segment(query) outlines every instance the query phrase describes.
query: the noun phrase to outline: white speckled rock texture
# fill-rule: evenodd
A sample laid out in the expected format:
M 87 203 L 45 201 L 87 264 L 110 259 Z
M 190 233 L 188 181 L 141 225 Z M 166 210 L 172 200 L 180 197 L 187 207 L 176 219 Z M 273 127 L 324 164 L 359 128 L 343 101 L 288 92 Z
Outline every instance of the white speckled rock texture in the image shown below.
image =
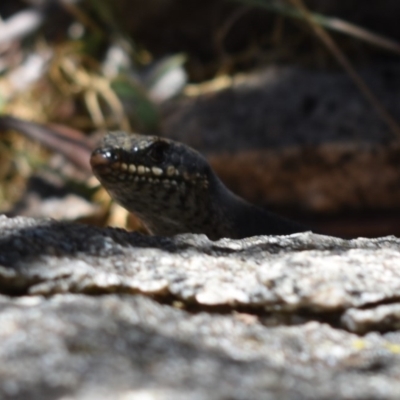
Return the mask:
M 209 241 L 205 236 L 187 235 L 170 238 L 148 237 L 115 229 L 102 229 L 75 224 L 19 218 L 9 219 L 2 217 L 0 223 L 0 395 L 2 399 L 235 399 L 397 399 L 400 392 L 400 307 L 400 240 L 394 237 L 345 240 L 307 233 L 278 237 L 259 237 L 236 241 L 231 240 Z

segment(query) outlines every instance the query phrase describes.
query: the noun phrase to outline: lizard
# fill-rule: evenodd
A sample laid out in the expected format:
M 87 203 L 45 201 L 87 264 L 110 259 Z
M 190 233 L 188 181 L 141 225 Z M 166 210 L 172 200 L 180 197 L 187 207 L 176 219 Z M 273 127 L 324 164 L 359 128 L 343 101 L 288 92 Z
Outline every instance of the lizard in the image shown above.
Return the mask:
M 321 216 L 313 219 L 313 225 L 319 228 L 313 232 L 330 233 L 340 237 L 381 236 L 398 232 L 399 218 L 396 208 L 400 197 L 400 191 L 397 184 L 398 178 L 399 143 L 384 145 L 362 145 L 354 143 L 328 143 L 310 148 L 296 147 L 278 151 L 261 149 L 257 151 L 211 157 L 210 162 L 217 171 L 219 176 L 242 192 L 246 189 L 248 196 L 265 199 L 271 195 L 275 202 L 288 201 L 289 196 L 296 197 L 316 215 L 320 213 L 330 213 L 328 218 Z M 0 115 L 0 133 L 9 129 L 15 130 L 53 150 L 63 155 L 81 170 L 90 174 L 92 170 L 89 161 L 90 155 L 98 142 L 98 135 L 87 136 L 82 133 L 64 125 L 40 124 L 5 115 Z M 274 172 L 266 181 L 260 180 L 258 172 L 260 168 Z M 356 213 L 337 214 L 341 210 L 360 210 Z M 255 182 L 253 189 L 246 186 L 246 179 Z M 362 211 L 366 207 L 373 208 L 367 214 Z M 378 210 L 391 210 L 385 213 Z M 317 195 L 309 196 L 310 192 Z
M 120 131 L 115 131 L 107 134 L 93 152 L 90 159 L 91 166 L 94 174 L 113 199 L 125 208 L 139 217 L 152 235 L 169 236 L 184 233 L 203 233 L 213 241 L 225 237 L 236 239 L 259 235 L 283 235 L 307 231 L 306 227 L 251 204 L 231 192 L 220 180 L 214 172 L 205 158 L 197 151 L 179 142 L 164 138 Z

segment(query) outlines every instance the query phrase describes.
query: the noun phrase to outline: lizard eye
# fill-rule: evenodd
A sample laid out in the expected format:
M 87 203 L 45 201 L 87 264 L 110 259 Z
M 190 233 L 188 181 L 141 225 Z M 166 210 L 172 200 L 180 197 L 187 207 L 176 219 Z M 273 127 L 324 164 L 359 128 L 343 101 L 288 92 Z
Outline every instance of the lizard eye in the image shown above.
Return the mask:
M 157 142 L 155 142 L 149 151 L 149 155 L 153 162 L 160 163 L 164 160 L 165 149 L 166 150 L 168 146 L 168 143 L 161 141 Z

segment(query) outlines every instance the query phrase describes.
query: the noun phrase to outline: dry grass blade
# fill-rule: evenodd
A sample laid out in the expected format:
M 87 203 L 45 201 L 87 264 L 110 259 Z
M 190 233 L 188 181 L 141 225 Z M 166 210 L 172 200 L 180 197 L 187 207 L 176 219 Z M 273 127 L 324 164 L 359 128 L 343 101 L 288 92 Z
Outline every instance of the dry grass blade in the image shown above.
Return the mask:
M 64 92 L 70 95 L 82 94 L 87 108 L 93 122 L 97 128 L 107 128 L 108 124 L 106 116 L 104 116 L 102 108 L 99 101 L 101 97 L 111 110 L 111 114 L 115 120 L 113 124 L 117 123 L 121 129 L 130 130 L 130 124 L 120 100 L 113 90 L 109 81 L 105 78 L 92 72 L 88 71 L 80 65 L 76 65 L 76 61 L 71 57 L 65 56 L 59 58 L 59 62 L 55 62 L 56 65 L 52 67 L 53 76 L 57 81 L 58 87 L 62 88 Z
M 400 44 L 395 41 L 343 20 L 335 17 L 329 17 L 316 13 L 308 11 L 308 18 L 316 24 L 324 27 L 356 38 L 365 42 L 400 55 Z M 304 19 L 304 15 L 300 9 L 296 6 L 291 6 L 280 1 L 272 0 L 236 0 L 246 4 L 259 6 L 287 17 L 299 19 Z
M 342 20 L 337 18 L 325 17 L 320 16 L 314 19 L 316 23 L 322 18 L 324 23 L 321 25 L 336 31 L 347 34 L 354 37 L 381 48 L 391 51 L 395 53 L 400 54 L 400 44 L 395 41 L 367 30 L 358 26 Z
M 60 5 L 68 12 L 78 21 L 81 23 L 86 27 L 90 29 L 97 34 L 103 35 L 103 32 L 96 22 L 85 13 L 76 6 L 76 5 L 69 1 L 62 0 L 61 2 L 60 0 Z
M 346 71 L 351 78 L 365 97 L 372 105 L 380 116 L 386 123 L 389 127 L 393 134 L 400 138 L 400 126 L 369 88 L 361 77 L 357 73 L 348 59 L 336 44 L 329 34 L 319 25 L 315 22 L 302 0 L 287 0 L 303 14 L 304 18 L 308 22 L 315 33 Z

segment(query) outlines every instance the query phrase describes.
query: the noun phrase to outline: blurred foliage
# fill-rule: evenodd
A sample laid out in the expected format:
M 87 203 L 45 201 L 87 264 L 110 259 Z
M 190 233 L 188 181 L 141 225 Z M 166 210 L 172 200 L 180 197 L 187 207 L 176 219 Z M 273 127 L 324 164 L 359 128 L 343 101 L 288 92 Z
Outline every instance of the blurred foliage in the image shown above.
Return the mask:
M 180 93 L 187 79 L 183 68 L 185 61 L 187 74 L 193 81 L 228 74 L 278 61 L 304 61 L 306 57 L 312 63 L 321 65 L 321 59 L 327 66 L 331 57 L 315 40 L 308 30 L 306 20 L 302 25 L 287 23 L 294 19 L 302 19 L 302 13 L 290 4 L 282 0 L 241 0 L 185 3 L 171 0 L 152 0 L 148 2 L 117 0 L 96 0 L 51 2 L 44 0 L 41 7 L 31 7 L 42 14 L 40 27 L 3 45 L 0 61 L 0 110 L 34 119 L 64 122 L 84 130 L 126 128 L 148 132 L 157 130 L 160 121 L 156 108 L 161 95 L 151 92 L 162 83 L 167 75 L 178 77 L 175 87 L 163 90 L 162 101 Z M 329 29 L 336 30 L 394 52 L 400 52 L 397 43 L 349 23 L 313 12 L 315 22 Z M 31 104 L 24 104 L 27 91 L 35 91 L 39 86 L 45 100 Z M 0 10 L 8 10 L 12 18 L 19 13 L 24 4 L 6 0 Z M 36 61 L 28 60 L 36 56 Z
M 316 66 L 333 66 L 333 58 L 315 38 L 303 14 L 291 2 L 282 0 L 208 0 L 198 1 L 166 0 L 135 0 L 29 1 L 3 0 L 0 5 L 0 15 L 3 20 L 0 26 L 0 112 L 39 122 L 57 122 L 87 132 L 121 129 L 158 133 L 160 127 L 159 104 L 182 93 L 190 82 L 190 91 L 194 94 L 193 84 L 216 78 L 214 87 L 218 88 L 221 78 L 277 62 L 299 63 Z M 0 205 L 3 210 L 17 198 L 24 181 L 38 165 L 46 163 L 45 151 L 18 135 L 8 133 L 3 135 L 0 145 L 0 179 L 3 185 L 0 191 Z M 378 35 L 362 27 L 313 11 L 312 16 L 315 23 L 325 28 L 343 33 L 339 48 L 352 58 L 368 59 L 370 48 L 360 44 L 360 40 L 396 54 L 400 52 L 398 43 Z

